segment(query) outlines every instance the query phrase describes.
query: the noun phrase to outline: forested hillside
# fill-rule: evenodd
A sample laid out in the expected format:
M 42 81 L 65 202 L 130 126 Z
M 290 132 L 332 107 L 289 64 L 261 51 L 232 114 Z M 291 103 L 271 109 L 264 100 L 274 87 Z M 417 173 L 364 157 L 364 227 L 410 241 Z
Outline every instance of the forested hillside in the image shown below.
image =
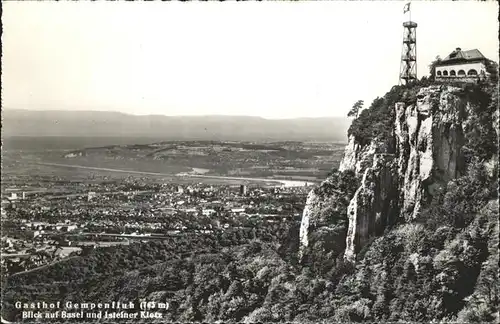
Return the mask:
M 397 321 L 423 321 L 498 322 L 498 179 L 497 134 L 493 121 L 498 115 L 498 89 L 494 85 L 483 85 L 461 88 L 439 88 L 439 95 L 448 97 L 447 102 L 463 103 L 463 142 L 457 159 L 462 161 L 453 177 L 439 171 L 437 162 L 432 176 L 438 180 L 423 189 L 421 209 L 407 217 L 402 216 L 404 205 L 401 200 L 389 209 L 394 213 L 380 226 L 355 243 L 352 260 L 345 257 L 351 220 L 347 214 L 352 198 L 371 184 L 377 189 L 379 173 L 369 173 L 357 154 L 352 170 L 334 170 L 327 180 L 311 192 L 315 206 L 309 206 L 308 236 L 299 261 L 299 225 L 293 222 L 250 229 L 221 232 L 208 235 L 175 237 L 163 242 L 97 249 L 36 271 L 17 274 L 8 278 L 3 286 L 3 317 L 8 320 L 19 320 L 21 313 L 12 306 L 15 301 L 45 300 L 100 301 L 168 301 L 171 305 L 159 322 L 182 321 L 300 322 Z M 413 105 L 422 100 L 418 95 L 428 85 L 418 85 L 413 88 L 396 87 L 383 97 L 378 99 L 355 120 L 349 132 L 355 139 L 359 153 L 375 141 L 384 144 L 382 154 L 407 154 L 403 151 L 396 153 L 393 126 L 397 119 L 396 102 Z M 450 131 L 429 103 L 429 115 L 434 116 L 433 125 L 452 135 Z M 343 168 L 349 158 L 346 153 Z

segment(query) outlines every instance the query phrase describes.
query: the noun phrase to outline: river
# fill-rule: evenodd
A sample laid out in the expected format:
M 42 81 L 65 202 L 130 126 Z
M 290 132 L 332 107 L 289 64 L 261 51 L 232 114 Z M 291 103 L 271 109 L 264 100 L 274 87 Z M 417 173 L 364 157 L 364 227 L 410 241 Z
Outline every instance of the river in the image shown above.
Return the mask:
M 77 165 L 54 163 L 43 162 L 39 162 L 35 164 L 50 166 L 73 168 L 81 169 L 85 169 L 101 171 L 114 172 L 149 175 L 162 176 L 187 177 L 194 178 L 219 179 L 224 180 L 231 180 L 244 181 L 257 182 L 276 183 L 276 186 L 297 187 L 309 185 L 313 185 L 315 183 L 313 182 L 302 181 L 294 180 L 272 179 L 266 178 L 233 177 L 227 176 L 207 175 L 188 173 L 183 173 L 175 175 L 166 173 L 140 171 L 106 168 L 94 167 Z

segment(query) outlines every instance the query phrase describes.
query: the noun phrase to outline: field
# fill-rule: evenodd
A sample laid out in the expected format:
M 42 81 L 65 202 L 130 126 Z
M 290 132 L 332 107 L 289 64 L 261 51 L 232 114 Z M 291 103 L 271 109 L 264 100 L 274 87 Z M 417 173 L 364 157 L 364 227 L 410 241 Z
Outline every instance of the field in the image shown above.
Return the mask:
M 110 178 L 136 177 L 167 181 L 175 177 L 176 181 L 191 181 L 193 176 L 202 175 L 206 178 L 196 178 L 196 181 L 227 182 L 241 178 L 256 178 L 320 182 L 333 168 L 337 167 L 343 153 L 344 143 L 286 142 L 271 142 L 267 143 L 215 141 L 162 141 L 152 138 L 70 138 L 48 137 L 37 138 L 25 137 L 4 138 L 2 163 L 4 186 L 20 186 L 26 176 L 32 177 L 56 176 L 66 180 L 74 180 L 89 179 L 89 175 L 98 178 Z

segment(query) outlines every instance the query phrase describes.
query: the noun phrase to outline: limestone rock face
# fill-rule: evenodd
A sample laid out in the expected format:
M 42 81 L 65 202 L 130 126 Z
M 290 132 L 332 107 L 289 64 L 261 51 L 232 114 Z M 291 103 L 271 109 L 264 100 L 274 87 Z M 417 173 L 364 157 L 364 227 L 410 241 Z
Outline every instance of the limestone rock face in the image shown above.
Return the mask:
M 499 117 L 499 111 L 498 109 L 494 111 L 493 118 L 492 125 L 493 123 L 493 128 L 496 132 L 498 138 L 500 135 Z
M 463 171 L 463 160 L 460 150 L 464 142 L 462 124 L 464 116 L 465 105 L 462 99 L 457 95 L 461 89 L 450 87 L 431 86 L 420 90 L 417 96 L 417 104 L 405 106 L 401 103 L 396 104 L 395 136 L 397 145 L 396 154 L 398 158 L 398 171 L 400 194 L 401 216 L 408 220 L 414 219 L 421 210 L 422 205 L 433 192 L 439 184 L 455 178 Z
M 319 205 L 319 198 L 312 189 L 308 195 L 301 222 L 299 237 L 300 243 L 299 258 L 302 258 L 305 249 L 309 244 L 309 240 L 308 236 L 310 220 L 315 211 L 315 206 Z
M 397 214 L 397 201 L 391 198 L 397 196 L 397 186 L 396 170 L 397 170 L 393 154 L 384 153 L 374 154 L 373 163 L 370 167 L 366 168 L 361 181 L 361 185 L 356 192 L 350 202 L 347 210 L 348 224 L 348 230 L 346 238 L 346 244 L 345 257 L 351 260 L 354 258 L 358 248 L 364 245 L 371 236 L 382 234 L 385 227 L 392 222 Z
M 347 227 L 347 220 L 341 216 L 345 213 L 345 209 L 349 201 L 345 193 L 339 190 L 335 189 L 336 185 L 330 177 L 322 182 L 320 186 L 310 191 L 308 195 L 302 218 L 299 235 L 300 242 L 299 257 L 302 258 L 305 252 L 312 242 L 318 249 L 322 250 L 329 245 L 328 249 L 332 254 L 333 257 L 343 254 L 345 241 L 345 230 Z M 337 242 L 333 247 L 331 242 Z
M 389 148 L 390 144 L 388 141 L 371 141 L 369 145 L 365 146 L 362 146 L 356 142 L 355 137 L 351 135 L 348 140 L 348 143 L 345 149 L 343 158 L 340 163 L 339 167 L 339 171 L 342 172 L 351 171 L 355 172 L 356 176 L 362 176 L 365 169 L 371 166 L 373 161 L 374 155 L 380 152 L 386 152 L 390 150 Z
M 354 136 L 350 136 L 338 172 L 353 172 L 361 184 L 349 200 L 343 216 L 347 222 L 345 230 L 345 258 L 352 260 L 362 247 L 372 237 L 381 235 L 386 227 L 397 220 L 410 221 L 416 218 L 423 207 L 437 190 L 448 181 L 462 175 L 464 164 L 461 148 L 464 144 L 464 135 L 463 126 L 466 121 L 467 111 L 474 108 L 464 95 L 463 90 L 456 87 L 440 85 L 433 85 L 419 90 L 414 101 L 409 103 L 398 102 L 394 106 L 394 122 L 391 138 L 376 138 L 364 146 L 359 144 Z M 302 220 L 300 232 L 302 253 L 315 229 L 310 225 L 320 218 L 325 218 L 325 209 L 328 204 L 336 204 L 335 199 L 341 199 L 342 191 L 327 197 L 320 197 L 311 191 L 308 197 Z M 329 222 L 321 224 L 327 228 Z

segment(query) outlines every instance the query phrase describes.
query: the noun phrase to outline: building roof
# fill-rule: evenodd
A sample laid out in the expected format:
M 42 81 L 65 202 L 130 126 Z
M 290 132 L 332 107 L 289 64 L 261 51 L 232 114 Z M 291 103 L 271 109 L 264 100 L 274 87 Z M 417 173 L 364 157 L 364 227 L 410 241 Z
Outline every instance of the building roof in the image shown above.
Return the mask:
M 477 49 L 475 49 L 464 51 L 459 48 L 456 48 L 453 52 L 449 54 L 446 58 L 442 60 L 439 64 L 444 64 L 453 62 L 458 61 L 473 61 L 484 60 L 487 58 Z

